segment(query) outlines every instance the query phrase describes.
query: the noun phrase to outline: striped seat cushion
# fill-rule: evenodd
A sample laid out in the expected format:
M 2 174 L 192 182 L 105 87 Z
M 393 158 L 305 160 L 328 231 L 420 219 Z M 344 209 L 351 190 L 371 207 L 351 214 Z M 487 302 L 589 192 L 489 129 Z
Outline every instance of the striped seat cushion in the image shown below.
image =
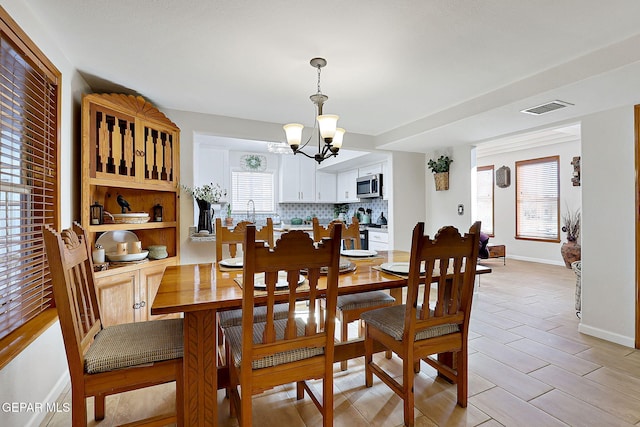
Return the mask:
M 366 312 L 359 316 L 362 320 L 389 335 L 400 342 L 404 328 L 404 317 L 406 305 L 402 304 L 389 307 L 380 308 Z M 437 326 L 421 331 L 416 334 L 415 341 L 436 337 L 460 331 L 457 324 L 446 324 Z M 422 310 L 420 305 L 417 310 Z
M 337 301 L 337 310 L 351 310 L 369 307 L 373 307 L 386 304 L 387 305 L 392 305 L 395 301 L 395 299 L 387 293 L 383 291 L 370 291 L 368 292 L 338 296 Z
M 231 326 L 240 326 L 242 319 L 242 309 L 234 309 L 236 310 L 223 311 L 219 313 L 219 323 L 222 328 L 227 328 Z M 288 318 L 289 303 L 274 304 L 274 319 L 278 320 Z M 266 322 L 266 306 L 254 307 L 254 323 Z
M 168 319 L 164 320 L 132 323 L 111 326 L 99 331 L 85 356 L 85 371 L 89 374 L 93 374 L 150 363 L 183 357 L 183 319 Z
M 304 348 L 291 351 L 287 351 L 275 354 L 252 362 L 252 368 L 257 369 L 269 367 L 305 359 L 324 354 L 324 348 Z M 242 326 L 233 326 L 225 329 L 227 341 L 231 349 L 235 366 L 239 366 L 242 358 Z M 253 327 L 253 342 L 257 343 L 261 342 L 266 323 L 255 323 Z M 273 321 L 276 332 L 276 339 L 283 340 L 287 319 Z M 303 320 L 296 318 L 297 336 L 304 336 L 305 324 Z

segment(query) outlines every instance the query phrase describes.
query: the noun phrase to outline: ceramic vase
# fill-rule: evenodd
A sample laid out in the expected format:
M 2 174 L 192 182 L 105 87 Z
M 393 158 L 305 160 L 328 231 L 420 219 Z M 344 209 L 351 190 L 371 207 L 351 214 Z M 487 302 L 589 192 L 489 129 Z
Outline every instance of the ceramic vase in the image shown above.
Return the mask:
M 213 233 L 212 216 L 213 214 L 211 206 L 211 203 L 201 199 L 196 199 L 199 209 L 198 226 L 197 231 L 206 230 L 211 234 Z
M 581 246 L 577 242 L 573 241 L 568 241 L 562 245 L 561 250 L 561 254 L 567 268 L 571 268 L 571 263 L 576 261 L 581 260 Z

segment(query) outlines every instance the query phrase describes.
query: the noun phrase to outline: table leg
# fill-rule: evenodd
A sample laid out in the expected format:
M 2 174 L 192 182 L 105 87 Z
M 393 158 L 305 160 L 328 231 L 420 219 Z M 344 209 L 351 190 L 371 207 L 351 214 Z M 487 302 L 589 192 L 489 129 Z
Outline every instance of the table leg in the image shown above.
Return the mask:
M 216 426 L 218 417 L 217 404 L 217 339 L 216 310 L 203 310 L 194 312 L 185 312 L 184 321 L 184 426 Z

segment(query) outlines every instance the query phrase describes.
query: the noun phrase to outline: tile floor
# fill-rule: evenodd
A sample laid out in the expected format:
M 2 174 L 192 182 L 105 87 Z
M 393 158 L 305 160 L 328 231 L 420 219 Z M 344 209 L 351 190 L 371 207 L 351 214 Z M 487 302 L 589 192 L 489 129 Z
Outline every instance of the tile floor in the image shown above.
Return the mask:
M 575 274 L 564 267 L 509 260 L 506 265 L 497 259 L 485 262 L 493 268 L 493 273 L 482 277 L 474 298 L 470 330 L 469 381 L 469 406 L 465 409 L 456 406 L 455 387 L 437 378 L 434 370 L 425 364 L 416 380 L 416 426 L 621 426 L 640 425 L 640 351 L 607 342 L 577 332 L 578 321 L 574 309 Z M 372 388 L 364 388 L 364 369 L 362 359 L 350 362 L 348 371 L 335 370 L 335 426 L 402 426 L 402 401 L 376 378 Z M 321 426 L 320 415 L 308 397 L 300 401 L 295 401 L 295 387 L 286 385 L 254 397 L 254 416 L 261 427 Z M 88 400 L 90 425 L 109 426 L 173 410 L 174 388 L 171 384 L 114 396 L 107 398 L 107 419 L 97 424 L 92 418 L 92 399 Z M 237 426 L 237 421 L 228 417 L 228 401 L 219 392 L 219 426 Z M 59 413 L 43 422 L 42 426 L 70 426 L 70 414 Z M 383 362 L 401 376 L 399 358 Z M 60 401 L 70 401 L 68 389 L 60 397 Z

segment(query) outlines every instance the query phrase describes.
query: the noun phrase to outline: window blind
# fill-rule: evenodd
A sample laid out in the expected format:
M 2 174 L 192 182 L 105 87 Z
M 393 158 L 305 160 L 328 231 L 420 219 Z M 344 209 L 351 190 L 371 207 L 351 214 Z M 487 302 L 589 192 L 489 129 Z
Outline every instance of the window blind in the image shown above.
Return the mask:
M 477 186 L 476 190 L 477 216 L 476 220 L 481 221 L 481 230 L 492 237 L 494 234 L 494 165 L 477 167 L 477 178 L 476 182 Z
M 243 212 L 248 210 L 250 205 L 249 201 L 252 200 L 255 205 L 255 213 L 275 213 L 274 172 L 232 171 L 232 208 L 234 212 Z
M 559 156 L 552 156 L 543 158 L 516 162 L 516 238 L 559 241 Z
M 37 49 L 30 48 L 31 43 L 0 8 L 0 286 L 0 338 L 4 337 L 54 304 L 41 226 L 45 224 L 57 226 L 58 210 L 56 177 L 58 161 L 58 89 L 55 66 L 46 71 L 45 64 L 51 65 Z

